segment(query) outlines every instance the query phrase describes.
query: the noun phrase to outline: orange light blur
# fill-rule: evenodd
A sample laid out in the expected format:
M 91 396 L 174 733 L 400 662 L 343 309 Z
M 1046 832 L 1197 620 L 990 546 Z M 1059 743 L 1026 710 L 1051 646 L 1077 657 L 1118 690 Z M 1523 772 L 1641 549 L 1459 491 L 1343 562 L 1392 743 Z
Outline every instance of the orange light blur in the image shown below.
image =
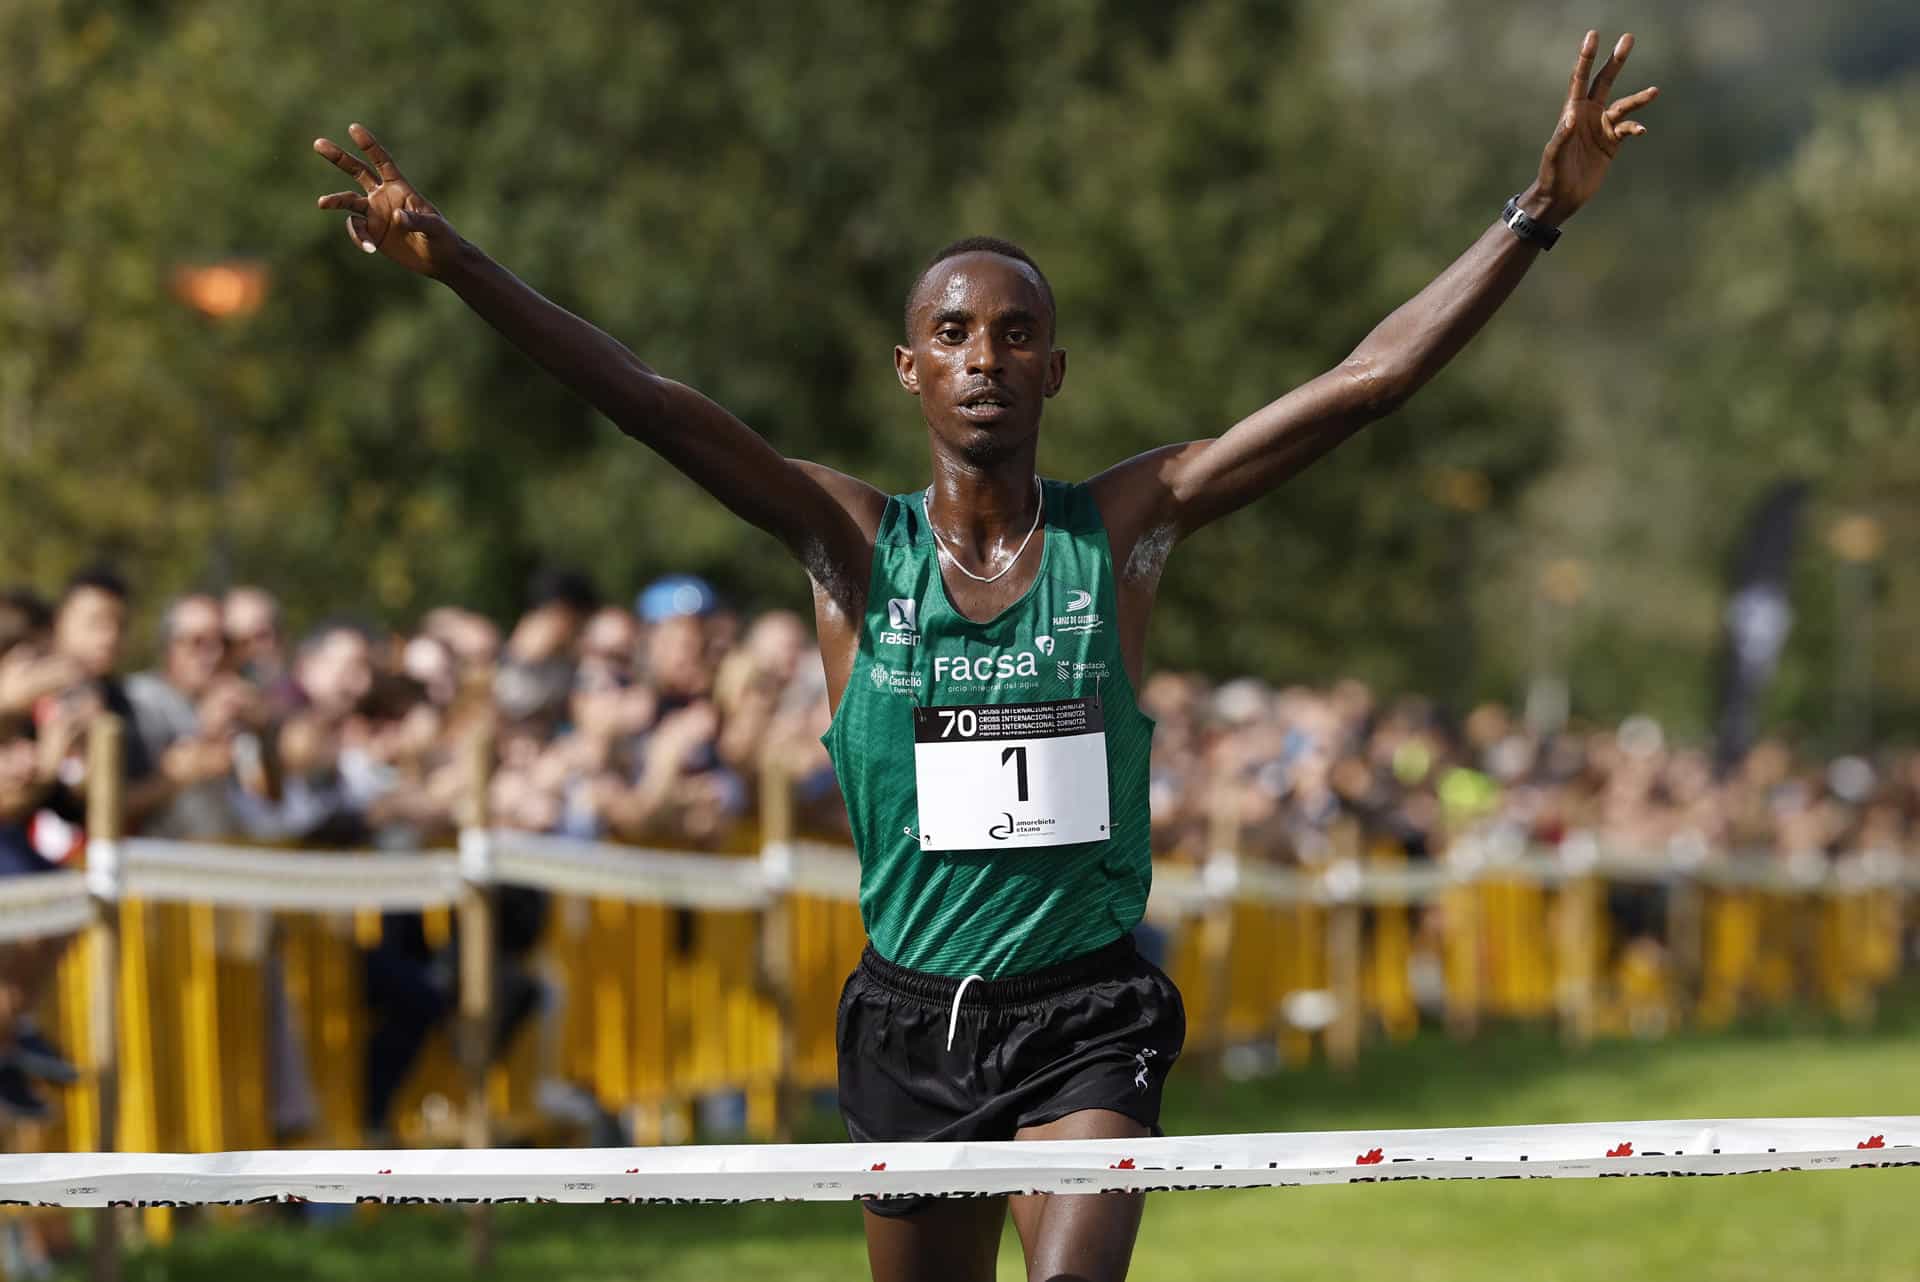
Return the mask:
M 172 278 L 172 291 L 179 300 L 209 318 L 221 319 L 251 315 L 264 304 L 270 281 L 270 272 L 264 264 L 245 259 L 204 265 L 184 265 L 175 269 Z

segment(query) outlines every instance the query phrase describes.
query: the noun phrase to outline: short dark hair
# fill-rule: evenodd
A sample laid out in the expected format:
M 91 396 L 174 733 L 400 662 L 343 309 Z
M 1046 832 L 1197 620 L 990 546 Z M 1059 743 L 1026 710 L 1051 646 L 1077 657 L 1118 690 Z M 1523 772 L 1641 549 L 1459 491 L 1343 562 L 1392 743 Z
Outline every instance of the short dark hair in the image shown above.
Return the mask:
M 1029 253 L 1012 241 L 990 236 L 969 236 L 953 242 L 940 250 L 929 259 L 907 293 L 904 311 L 904 321 L 907 332 L 911 337 L 911 313 L 915 296 L 929 274 L 947 260 L 966 254 L 979 252 L 990 253 L 1012 259 L 1031 268 L 1038 280 L 1040 290 L 1047 307 L 1050 332 L 1057 332 L 1057 307 L 1051 286 L 1044 272 Z
M 599 607 L 601 597 L 589 573 L 576 568 L 563 566 L 547 566 L 538 570 L 529 581 L 527 595 L 530 610 L 557 603 L 586 615 Z
M 101 591 L 125 603 L 130 599 L 129 588 L 124 578 L 111 567 L 104 565 L 95 565 L 80 571 L 72 576 L 64 586 L 59 601 L 60 606 L 64 606 L 80 591 L 91 589 Z
M 50 631 L 53 621 L 52 611 L 48 604 L 29 588 L 15 587 L 0 591 L 0 655 L 4 655 L 16 645 L 43 635 Z

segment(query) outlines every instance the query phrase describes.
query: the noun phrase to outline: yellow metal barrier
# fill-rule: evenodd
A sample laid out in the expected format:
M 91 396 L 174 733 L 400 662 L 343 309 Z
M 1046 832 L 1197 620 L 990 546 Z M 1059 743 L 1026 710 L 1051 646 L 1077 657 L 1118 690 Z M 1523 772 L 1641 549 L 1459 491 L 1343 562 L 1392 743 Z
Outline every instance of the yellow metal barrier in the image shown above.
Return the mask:
M 1189 1047 L 1200 1057 L 1238 1046 L 1264 1046 L 1292 1065 L 1322 1054 L 1349 1063 L 1370 1037 L 1407 1038 L 1420 1026 L 1418 970 L 1438 976 L 1448 1031 L 1470 1037 L 1484 1020 L 1557 1020 L 1574 1043 L 1603 1031 L 1652 1034 L 1684 1021 L 1715 1028 L 1758 1008 L 1807 999 L 1852 1020 L 1870 1017 L 1876 992 L 1898 974 L 1913 904 L 1902 889 L 1858 880 L 1785 890 L 1690 882 L 1670 891 L 1668 942 L 1609 940 L 1606 883 L 1590 873 L 1540 884 L 1518 866 L 1448 883 L 1421 902 L 1329 894 L 1331 878 L 1297 902 L 1210 901 L 1172 923 L 1166 960 L 1189 1010 Z M 794 894 L 773 912 L 694 910 L 617 899 L 556 896 L 530 963 L 558 1003 L 515 1036 L 473 1094 L 456 1053 L 457 1018 L 435 1033 L 399 1096 L 396 1128 L 404 1141 L 448 1143 L 477 1112 L 485 1132 L 528 1141 L 561 1136 L 539 1111 L 538 1085 L 556 1079 L 584 1089 L 648 1143 L 687 1137 L 701 1096 L 742 1094 L 749 1133 L 771 1136 L 783 1125 L 784 1092 L 830 1088 L 836 1079 L 834 1020 L 839 991 L 865 940 L 855 904 Z M 102 1144 L 105 1118 L 120 1149 L 202 1151 L 306 1143 L 345 1147 L 361 1142 L 370 1022 L 362 968 L 382 929 L 377 912 L 282 913 L 126 899 L 110 909 L 114 932 L 88 934 L 63 959 L 45 1019 L 89 1074 L 61 1095 L 58 1122 L 18 1131 L 24 1145 L 82 1150 Z M 288 1053 L 276 1030 L 306 1057 L 316 1095 L 310 1128 L 276 1133 L 273 1082 Z M 118 981 L 116 1047 L 102 1049 L 88 1011 L 109 955 Z M 1290 998 L 1311 992 L 1331 998 L 1332 1024 L 1289 1019 Z M 1344 860 L 1345 871 L 1404 869 L 1405 858 L 1389 846 Z M 782 808 L 771 800 L 763 823 L 736 844 L 749 848 L 787 828 Z M 441 909 L 423 919 L 430 948 L 453 942 L 454 915 Z M 117 1110 L 98 1109 L 96 1076 L 112 1066 Z M 1223 822 L 1211 836 L 1214 857 L 1232 856 L 1239 835 Z
M 1327 1031 L 1294 1027 L 1284 1016 L 1289 995 L 1322 990 L 1358 1007 L 1368 1036 L 1408 1037 L 1420 1023 L 1410 974 L 1431 940 L 1419 921 L 1437 910 L 1448 1026 L 1465 1035 L 1486 1018 L 1538 1020 L 1558 1014 L 1573 1039 L 1580 1021 L 1601 1032 L 1651 1034 L 1677 1019 L 1715 1028 L 1759 1009 L 1807 998 L 1848 1019 L 1869 1018 L 1876 992 L 1898 974 L 1909 906 L 1901 891 L 1880 886 L 1812 894 L 1716 887 L 1701 889 L 1698 994 L 1690 998 L 1658 950 L 1607 941 L 1602 882 L 1578 877 L 1553 890 L 1507 878 L 1448 885 L 1436 906 L 1231 903 L 1173 926 L 1167 962 L 1186 999 L 1194 1054 L 1264 1043 L 1293 1065 L 1332 1050 Z M 654 1142 L 688 1135 L 693 1102 L 705 1095 L 744 1093 L 750 1134 L 774 1133 L 781 1088 L 830 1089 L 836 1076 L 833 1024 L 838 994 L 865 940 L 855 905 L 797 895 L 789 901 L 791 1052 L 782 1080 L 780 1003 L 767 986 L 759 912 L 694 911 L 608 899 L 557 898 L 533 964 L 561 1003 L 551 1019 L 530 1021 L 489 1075 L 490 1107 L 506 1137 L 551 1139 L 534 1091 L 544 1077 L 576 1083 Z M 347 1147 L 360 1142 L 368 1019 L 361 975 L 368 915 L 267 913 L 133 900 L 119 905 L 118 1145 L 124 1149 L 203 1151 L 300 1143 Z M 397 1128 L 403 1141 L 447 1143 L 463 1101 L 449 1019 L 400 1093 Z M 316 1110 L 310 1131 L 276 1135 L 271 1107 L 275 984 L 312 1072 Z M 84 938 L 63 959 L 44 1018 L 82 1067 L 96 1068 L 87 1008 L 96 949 Z M 92 1074 L 58 1094 L 58 1121 L 17 1131 L 22 1147 L 86 1150 L 98 1144 Z M 1337 972 L 1344 947 L 1358 947 L 1358 967 L 1345 982 Z M 1348 946 L 1335 939 L 1336 928 L 1358 931 Z

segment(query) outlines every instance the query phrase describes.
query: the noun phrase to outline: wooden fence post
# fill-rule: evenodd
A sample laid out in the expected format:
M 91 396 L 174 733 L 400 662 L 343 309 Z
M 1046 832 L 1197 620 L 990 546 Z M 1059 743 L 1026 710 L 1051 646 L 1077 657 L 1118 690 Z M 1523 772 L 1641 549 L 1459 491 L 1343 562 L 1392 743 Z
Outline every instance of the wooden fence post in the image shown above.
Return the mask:
M 1352 1069 L 1359 1059 L 1365 1022 L 1364 949 L 1363 907 L 1359 900 L 1364 878 L 1358 860 L 1345 855 L 1327 866 L 1320 883 L 1329 905 L 1326 938 L 1328 985 L 1335 1002 L 1334 1017 L 1326 1030 L 1325 1044 L 1330 1065 L 1343 1071 Z
M 116 1152 L 118 1111 L 119 921 L 120 856 L 119 843 L 124 834 L 124 722 L 117 716 L 105 713 L 94 720 L 89 731 L 88 754 L 86 877 L 94 908 L 91 943 L 90 1039 L 94 1056 L 97 1148 L 102 1152 Z M 90 1265 L 92 1282 L 117 1282 L 121 1274 L 120 1213 L 109 1206 L 96 1211 Z
M 1678 870 L 1668 889 L 1666 932 L 1672 978 L 1673 1002 L 1684 1026 L 1691 1026 L 1700 1007 L 1705 988 L 1706 889 L 1694 865 Z
M 464 880 L 459 903 L 459 1049 L 467 1096 L 463 1120 L 463 1144 L 468 1149 L 490 1148 L 492 1137 L 488 1083 L 496 1025 L 496 947 L 492 875 L 489 795 L 494 751 L 494 727 L 490 721 L 478 726 L 461 747 L 466 797 L 460 835 L 460 861 Z M 488 1206 L 469 1207 L 468 1238 L 470 1268 L 477 1273 L 491 1269 L 493 1250 L 492 1216 Z
M 792 783 L 787 764 L 772 750 L 763 759 L 760 782 L 761 873 L 770 899 L 761 918 L 760 980 L 775 1011 L 777 1038 L 773 1094 L 773 1135 L 780 1142 L 791 1141 L 795 1111 L 793 1068 L 796 1059 L 795 952 L 792 870 L 794 833 Z
M 1190 1029 L 1190 1041 L 1198 1051 L 1209 1054 L 1217 1072 L 1221 1069 L 1228 1039 L 1232 995 L 1234 935 L 1236 900 L 1231 888 L 1237 880 L 1237 863 L 1242 857 L 1240 819 L 1229 794 L 1223 791 L 1213 805 L 1208 823 L 1208 881 L 1218 888 L 1216 900 L 1208 907 L 1200 923 L 1199 958 L 1205 989 L 1197 1038 Z
M 1448 852 L 1448 865 L 1454 879 L 1442 894 L 1442 952 L 1446 978 L 1445 1024 L 1450 1035 L 1461 1040 L 1471 1040 L 1478 1032 L 1483 997 L 1481 917 L 1481 895 L 1485 856 L 1474 838 L 1458 840 Z
M 1570 1046 L 1584 1046 L 1591 1042 L 1596 1030 L 1598 958 L 1596 928 L 1602 901 L 1599 881 L 1589 872 L 1581 872 L 1563 881 L 1559 894 L 1556 920 L 1559 961 L 1558 993 L 1562 1039 Z

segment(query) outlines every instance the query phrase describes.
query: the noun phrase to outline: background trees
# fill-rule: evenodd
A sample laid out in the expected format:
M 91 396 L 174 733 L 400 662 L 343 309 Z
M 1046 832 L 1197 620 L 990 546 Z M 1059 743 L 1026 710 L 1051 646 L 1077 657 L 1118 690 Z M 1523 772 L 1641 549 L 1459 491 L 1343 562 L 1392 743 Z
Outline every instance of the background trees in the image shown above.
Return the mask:
M 1546 5 L 1097 0 L 1021 5 L 594 3 L 533 7 L 493 0 L 281 6 L 18 0 L 0 12 L 0 126 L 17 144 L 0 160 L 0 537 L 11 575 L 43 585 L 101 554 L 135 570 L 149 601 L 225 572 L 279 584 L 307 616 L 353 607 L 398 618 L 445 599 L 506 611 L 537 563 L 574 561 L 618 594 L 669 568 L 707 572 L 748 604 L 803 601 L 799 576 L 658 462 L 586 414 L 440 292 L 363 261 L 311 199 L 336 185 L 306 143 L 365 119 L 466 235 L 671 373 L 710 391 L 784 448 L 907 489 L 924 473 L 922 429 L 888 369 L 903 293 L 925 254 L 956 235 L 985 230 L 1025 241 L 1055 281 L 1073 373 L 1050 414 L 1043 469 L 1074 477 L 1154 442 L 1211 433 L 1334 360 L 1472 238 L 1532 170 L 1579 30 L 1632 25 L 1642 40 L 1627 80 L 1666 87 L 1645 139 L 1481 343 L 1410 407 L 1268 502 L 1180 552 L 1154 642 L 1159 660 L 1293 679 L 1349 672 L 1449 696 L 1512 695 L 1546 655 L 1530 619 L 1545 576 L 1574 584 L 1566 652 L 1578 707 L 1605 716 L 1638 706 L 1702 725 L 1726 549 L 1748 499 L 1787 470 L 1816 480 L 1816 536 L 1845 514 L 1875 514 L 1891 555 L 1908 542 L 1919 325 L 1912 121 L 1920 24 L 1904 4 Z M 1805 547 L 1806 602 L 1781 685 L 1782 712 L 1820 723 L 1830 702 L 1825 541 Z M 272 283 L 253 313 L 210 319 L 175 296 L 176 268 L 239 257 L 266 267 Z M 1883 570 L 1879 629 L 1896 637 L 1920 618 L 1915 586 Z M 1882 644 L 1879 683 L 1896 708 L 1920 695 L 1920 666 Z

